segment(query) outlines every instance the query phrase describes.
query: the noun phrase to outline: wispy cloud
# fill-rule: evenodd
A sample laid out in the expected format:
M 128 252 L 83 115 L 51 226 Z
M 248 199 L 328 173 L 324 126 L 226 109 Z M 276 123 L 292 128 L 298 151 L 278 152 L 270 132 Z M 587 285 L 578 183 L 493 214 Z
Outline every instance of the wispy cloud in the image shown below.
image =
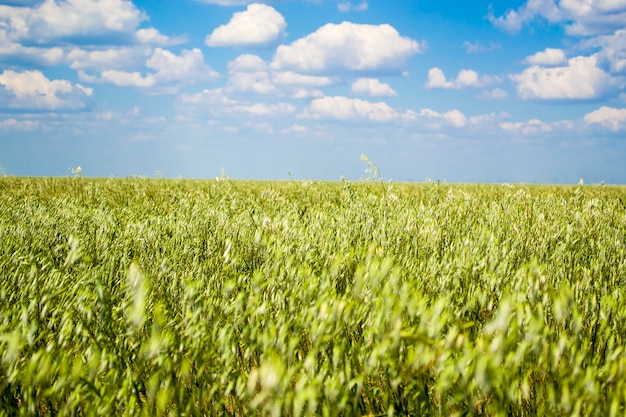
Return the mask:
M 340 12 L 348 12 L 355 11 L 360 12 L 368 10 L 368 2 L 365 0 L 360 3 L 356 4 L 355 4 L 349 1 L 344 1 L 337 3 L 337 7 Z
M 466 41 L 462 44 L 465 47 L 468 54 L 474 54 L 493 51 L 499 49 L 501 49 L 501 45 L 490 41 L 488 45 L 483 45 L 478 40 L 474 42 Z

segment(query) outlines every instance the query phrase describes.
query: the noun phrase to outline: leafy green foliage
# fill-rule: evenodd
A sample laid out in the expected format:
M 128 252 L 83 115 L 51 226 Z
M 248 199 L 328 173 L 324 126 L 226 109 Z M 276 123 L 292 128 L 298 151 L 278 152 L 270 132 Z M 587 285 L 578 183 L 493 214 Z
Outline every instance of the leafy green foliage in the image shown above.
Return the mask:
M 0 184 L 0 410 L 7 415 L 372 415 L 563 415 L 618 416 L 626 413 L 626 289 L 626 191 L 618 187 L 566 187 L 409 184 L 287 182 L 193 181 L 133 179 L 118 180 L 2 178 Z M 381 176 L 367 161 L 375 180 Z

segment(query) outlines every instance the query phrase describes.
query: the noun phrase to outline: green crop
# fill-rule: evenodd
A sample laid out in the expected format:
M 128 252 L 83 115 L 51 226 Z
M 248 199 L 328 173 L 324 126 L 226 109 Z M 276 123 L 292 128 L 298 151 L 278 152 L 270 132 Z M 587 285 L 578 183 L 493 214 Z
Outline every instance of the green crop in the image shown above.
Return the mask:
M 0 415 L 216 415 L 325 416 L 398 415 L 449 416 L 458 415 L 515 416 L 543 415 L 618 416 L 626 415 L 626 188 L 603 186 L 565 186 L 405 184 L 382 182 L 376 166 L 368 163 L 373 182 L 269 182 L 124 179 L 93 180 L 80 177 L 51 179 L 0 177 Z

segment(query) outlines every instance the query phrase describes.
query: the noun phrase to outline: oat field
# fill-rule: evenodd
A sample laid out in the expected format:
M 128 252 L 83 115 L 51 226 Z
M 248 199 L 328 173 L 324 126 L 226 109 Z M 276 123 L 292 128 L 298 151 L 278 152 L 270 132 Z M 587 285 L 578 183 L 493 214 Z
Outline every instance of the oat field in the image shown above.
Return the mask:
M 624 416 L 626 409 L 626 187 L 576 186 L 407 184 L 377 181 L 353 182 L 260 182 L 227 180 L 90 179 L 0 177 L 0 415 L 136 416 L 181 415 L 190 416 L 367 416 L 405 415 L 426 416 Z

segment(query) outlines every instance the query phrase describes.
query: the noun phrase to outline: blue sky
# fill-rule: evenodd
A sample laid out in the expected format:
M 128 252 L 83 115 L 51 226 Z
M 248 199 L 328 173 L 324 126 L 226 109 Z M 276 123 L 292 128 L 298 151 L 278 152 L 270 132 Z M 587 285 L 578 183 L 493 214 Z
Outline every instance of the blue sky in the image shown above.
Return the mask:
M 364 174 L 363 153 L 376 163 L 384 179 L 399 181 L 577 183 L 582 177 L 586 183 L 626 183 L 626 0 L 431 1 L 413 0 L 282 0 L 258 2 L 235 0 L 0 0 L 0 165 L 8 175 L 70 175 L 70 168 L 81 166 L 84 176 L 121 177 L 136 175 L 211 179 L 224 173 L 229 178 L 338 180 L 342 176 L 358 181 Z

